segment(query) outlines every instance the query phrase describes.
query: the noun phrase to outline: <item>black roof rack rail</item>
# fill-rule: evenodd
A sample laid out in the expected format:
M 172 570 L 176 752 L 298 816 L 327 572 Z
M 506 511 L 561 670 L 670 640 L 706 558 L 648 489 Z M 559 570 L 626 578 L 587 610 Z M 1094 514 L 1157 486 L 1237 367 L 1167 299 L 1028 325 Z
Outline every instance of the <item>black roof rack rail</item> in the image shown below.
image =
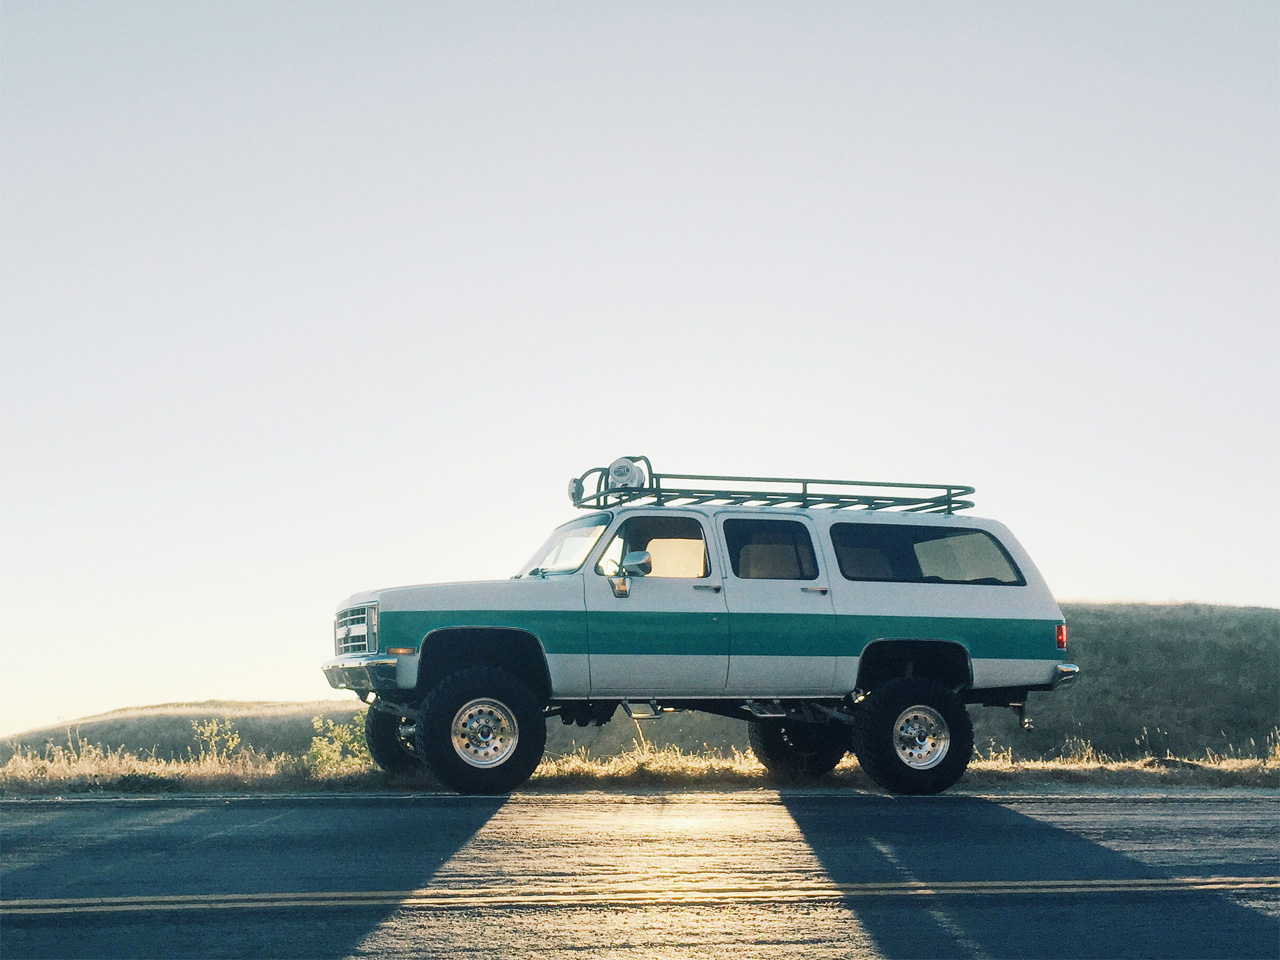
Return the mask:
M 973 500 L 965 499 L 976 491 L 972 486 L 952 484 L 917 484 L 913 483 L 655 473 L 647 456 L 620 458 L 607 467 L 594 467 L 569 482 L 569 496 L 576 507 L 597 509 L 631 503 L 649 503 L 655 505 L 680 505 L 713 504 L 841 509 L 850 508 L 948 514 L 973 507 Z

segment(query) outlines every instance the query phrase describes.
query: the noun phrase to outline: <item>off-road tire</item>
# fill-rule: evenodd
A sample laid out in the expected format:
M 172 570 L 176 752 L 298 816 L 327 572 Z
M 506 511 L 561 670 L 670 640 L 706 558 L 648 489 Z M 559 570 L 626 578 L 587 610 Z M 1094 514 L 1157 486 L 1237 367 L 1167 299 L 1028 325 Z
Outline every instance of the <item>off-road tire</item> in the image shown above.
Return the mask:
M 419 709 L 416 728 L 416 750 L 442 784 L 465 794 L 499 794 L 508 792 L 530 778 L 543 756 L 546 739 L 546 722 L 542 705 L 525 681 L 499 668 L 479 667 L 462 670 L 445 677 L 430 691 Z
M 401 725 L 408 722 L 408 718 L 400 714 L 379 709 L 376 704 L 369 707 L 365 715 L 364 730 L 366 744 L 371 757 L 380 768 L 390 774 L 408 773 L 421 769 L 423 764 L 414 741 L 404 739 L 400 734 Z
M 973 751 L 973 728 L 967 709 L 955 693 L 937 681 L 925 678 L 898 678 L 874 690 L 864 702 L 854 730 L 854 749 L 861 767 L 871 780 L 889 792 L 900 794 L 937 794 L 955 784 L 966 770 Z
M 850 727 L 840 723 L 811 723 L 789 720 L 755 720 L 748 723 L 749 742 L 754 753 L 773 779 L 785 782 L 819 778 L 833 769 L 851 748 Z

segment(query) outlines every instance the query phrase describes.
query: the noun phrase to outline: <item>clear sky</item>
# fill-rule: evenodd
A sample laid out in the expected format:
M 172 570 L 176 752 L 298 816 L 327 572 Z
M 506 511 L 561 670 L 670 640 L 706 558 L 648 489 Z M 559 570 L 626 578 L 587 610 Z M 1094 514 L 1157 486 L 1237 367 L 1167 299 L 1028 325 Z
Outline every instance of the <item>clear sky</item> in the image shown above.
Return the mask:
M 1280 25 L 1275 2 L 695 2 L 666 3 L 4 2 L 0 5 L 0 474 L 3 610 L 0 734 L 125 706 L 193 699 L 324 698 L 334 607 L 359 588 L 512 574 L 552 525 L 570 517 L 566 479 L 623 454 L 646 453 L 660 470 L 970 483 L 979 509 L 1013 527 L 1061 599 L 1280 605 Z

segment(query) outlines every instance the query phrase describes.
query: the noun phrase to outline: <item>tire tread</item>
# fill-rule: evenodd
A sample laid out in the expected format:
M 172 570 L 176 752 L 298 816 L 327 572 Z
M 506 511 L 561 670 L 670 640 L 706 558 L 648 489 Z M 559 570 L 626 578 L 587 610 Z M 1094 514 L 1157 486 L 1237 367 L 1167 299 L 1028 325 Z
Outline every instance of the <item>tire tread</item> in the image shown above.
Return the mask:
M 466 794 L 505 794 L 528 780 L 541 761 L 545 747 L 546 729 L 542 706 L 529 686 L 520 678 L 500 668 L 482 666 L 460 670 L 443 678 L 425 697 L 418 713 L 416 741 L 418 752 L 437 779 L 455 791 Z M 469 700 L 481 696 L 491 696 L 501 701 L 514 712 L 519 732 L 519 743 L 510 758 L 497 766 L 486 768 L 472 767 L 456 755 L 449 734 L 449 727 L 458 708 Z
M 973 726 L 967 710 L 956 694 L 937 681 L 926 678 L 897 678 L 874 690 L 866 700 L 854 729 L 854 751 L 863 770 L 872 781 L 893 794 L 937 794 L 955 784 L 966 770 L 973 751 Z M 900 760 L 892 743 L 892 727 L 905 708 L 918 704 L 931 706 L 939 712 L 948 725 L 951 739 L 947 754 L 937 766 L 927 770 L 912 769 Z

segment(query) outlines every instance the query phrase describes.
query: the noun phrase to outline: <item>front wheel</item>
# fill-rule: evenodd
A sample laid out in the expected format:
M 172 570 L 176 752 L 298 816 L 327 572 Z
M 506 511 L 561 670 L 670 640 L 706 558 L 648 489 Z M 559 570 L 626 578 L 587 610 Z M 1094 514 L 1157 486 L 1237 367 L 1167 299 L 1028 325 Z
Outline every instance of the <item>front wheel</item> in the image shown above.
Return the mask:
M 380 701 L 369 707 L 365 715 L 364 727 L 366 744 L 371 757 L 380 768 L 388 773 L 395 774 L 409 773 L 422 768 L 422 763 L 414 741 L 402 735 L 402 728 L 409 724 L 409 719 L 393 707 L 393 711 L 380 708 Z
M 525 682 L 499 668 L 480 667 L 457 672 L 440 681 L 427 696 L 418 713 L 416 740 L 419 754 L 441 782 L 460 793 L 506 793 L 528 780 L 542 758 L 546 739 L 546 724 L 541 704 Z
M 866 700 L 855 728 L 854 743 L 860 766 L 875 783 L 894 794 L 934 794 L 945 790 L 957 782 L 967 768 L 973 749 L 973 728 L 968 712 L 956 694 L 939 682 L 925 678 L 900 678 L 888 682 L 873 691 Z
M 813 779 L 830 772 L 846 754 L 850 746 L 849 727 L 839 723 L 811 723 L 787 720 L 780 721 L 757 720 L 749 722 L 748 735 L 752 750 L 773 778 L 783 780 Z

